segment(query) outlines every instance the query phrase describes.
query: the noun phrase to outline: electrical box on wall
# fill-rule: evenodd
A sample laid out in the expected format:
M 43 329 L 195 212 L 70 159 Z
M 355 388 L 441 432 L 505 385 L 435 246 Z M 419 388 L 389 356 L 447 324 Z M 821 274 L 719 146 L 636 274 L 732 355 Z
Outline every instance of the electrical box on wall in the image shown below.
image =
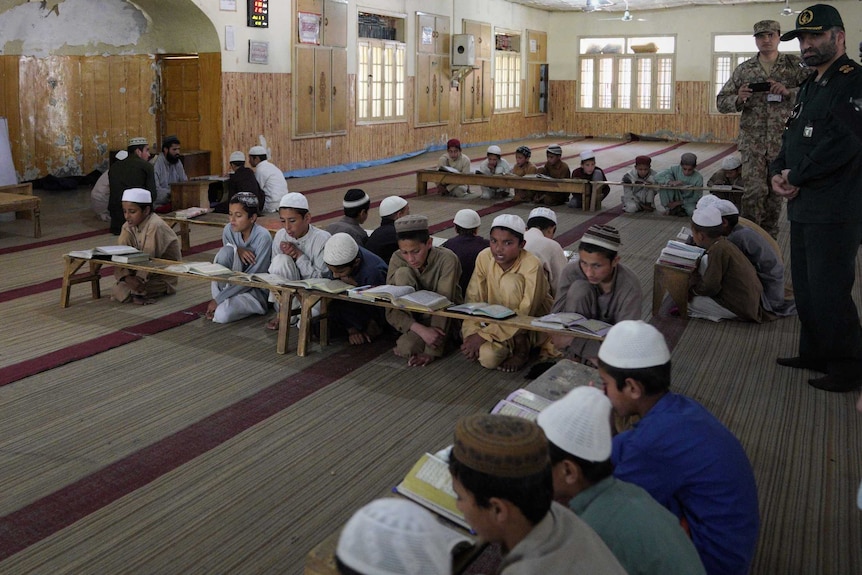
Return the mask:
M 452 36 L 452 54 L 451 58 L 452 66 L 474 66 L 475 62 L 475 37 L 471 34 L 456 34 Z

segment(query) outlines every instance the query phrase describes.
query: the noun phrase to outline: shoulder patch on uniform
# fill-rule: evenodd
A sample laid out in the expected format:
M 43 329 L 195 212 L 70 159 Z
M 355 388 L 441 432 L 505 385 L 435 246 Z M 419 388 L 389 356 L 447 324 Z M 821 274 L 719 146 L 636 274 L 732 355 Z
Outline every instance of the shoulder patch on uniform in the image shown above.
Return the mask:
M 840 67 L 838 71 L 844 74 L 848 74 L 854 71 L 855 67 L 848 64 L 845 64 Z

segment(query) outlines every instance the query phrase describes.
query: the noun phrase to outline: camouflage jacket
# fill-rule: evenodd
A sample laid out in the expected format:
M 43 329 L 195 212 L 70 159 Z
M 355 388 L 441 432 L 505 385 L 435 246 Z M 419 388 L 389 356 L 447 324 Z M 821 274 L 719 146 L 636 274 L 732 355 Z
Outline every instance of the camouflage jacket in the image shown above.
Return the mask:
M 800 56 L 780 53 L 768 75 L 756 56 L 738 65 L 717 96 L 716 103 L 719 112 L 724 113 L 742 112 L 740 120 L 738 146 L 741 151 L 752 150 L 763 150 L 768 158 L 774 158 L 779 151 L 785 122 L 793 109 L 799 85 L 807 78 L 812 70 L 802 66 Z M 768 92 L 755 92 L 744 104 L 738 97 L 738 91 L 742 84 L 767 81 L 769 78 L 785 85 L 791 92 L 790 96 L 783 98 L 781 102 L 767 102 Z

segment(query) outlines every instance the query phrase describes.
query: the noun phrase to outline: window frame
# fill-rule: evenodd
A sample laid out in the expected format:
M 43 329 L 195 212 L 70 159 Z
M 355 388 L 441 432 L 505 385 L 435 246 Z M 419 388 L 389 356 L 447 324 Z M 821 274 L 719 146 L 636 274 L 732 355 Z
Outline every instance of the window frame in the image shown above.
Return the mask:
M 357 125 L 366 125 L 407 122 L 406 89 L 406 43 L 395 40 L 386 40 L 360 37 L 357 41 L 357 64 L 355 108 Z M 382 75 L 383 79 L 378 82 L 374 79 L 376 75 Z M 378 89 L 381 96 L 376 96 Z
M 493 80 L 494 96 L 493 114 L 520 113 L 523 109 L 522 86 L 522 75 L 523 63 L 520 51 L 504 51 L 494 50 L 494 76 Z M 511 66 L 504 70 L 499 67 L 501 60 L 509 60 L 510 64 L 514 64 L 514 70 Z M 503 99 L 514 99 L 513 106 L 502 106 Z M 503 72 L 508 76 L 505 80 L 498 78 Z

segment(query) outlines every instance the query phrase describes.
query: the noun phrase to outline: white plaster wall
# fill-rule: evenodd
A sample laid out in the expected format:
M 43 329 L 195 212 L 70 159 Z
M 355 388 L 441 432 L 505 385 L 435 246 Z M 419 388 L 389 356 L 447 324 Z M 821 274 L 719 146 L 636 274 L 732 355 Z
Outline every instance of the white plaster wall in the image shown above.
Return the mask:
M 636 35 L 675 34 L 677 39 L 676 52 L 676 81 L 709 81 L 712 68 L 710 56 L 712 50 L 712 39 L 715 34 L 751 34 L 753 24 L 759 20 L 772 19 L 779 21 L 784 31 L 795 28 L 795 17 L 786 17 L 778 15 L 783 4 L 766 4 L 717 6 L 702 6 L 651 11 L 635 11 L 632 16 L 646 18 L 646 22 L 626 22 L 601 20 L 621 16 L 617 12 L 559 13 L 549 21 L 549 53 L 550 75 L 552 80 L 576 80 L 578 76 L 578 42 L 579 37 Z M 855 0 L 837 0 L 833 3 L 841 14 L 847 34 L 847 51 L 852 58 L 857 59 L 859 42 L 862 38 L 862 2 Z M 791 2 L 793 10 L 800 10 L 814 3 Z M 799 47 L 796 40 L 788 42 L 795 49 Z M 752 39 L 752 51 L 757 50 Z

